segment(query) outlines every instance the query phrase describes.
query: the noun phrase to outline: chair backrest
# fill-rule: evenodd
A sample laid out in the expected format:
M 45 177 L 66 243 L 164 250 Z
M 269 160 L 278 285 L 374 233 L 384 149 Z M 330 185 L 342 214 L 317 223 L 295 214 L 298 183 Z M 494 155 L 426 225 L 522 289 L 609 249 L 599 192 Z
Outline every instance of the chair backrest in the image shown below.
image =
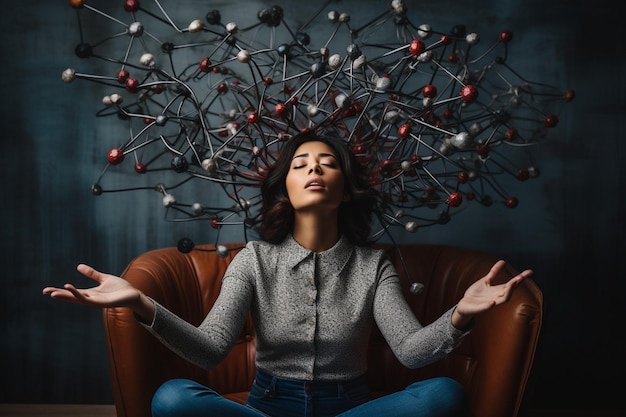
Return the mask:
M 369 349 L 369 378 L 372 390 L 381 394 L 400 389 L 413 381 L 437 375 L 451 376 L 461 382 L 468 392 L 474 417 L 515 417 L 520 407 L 532 364 L 541 325 L 543 302 L 542 293 L 531 279 L 527 279 L 515 292 L 510 301 L 480 316 L 463 344 L 444 359 L 418 370 L 409 370 L 400 365 L 378 332 L 374 333 Z M 162 382 L 172 378 L 190 378 L 207 385 L 237 401 L 244 401 L 255 374 L 255 348 L 254 331 L 249 319 L 232 353 L 213 370 L 205 371 L 190 364 L 166 348 L 138 324 L 128 309 L 104 309 L 103 316 L 114 398 L 118 417 L 149 417 L 152 394 Z M 132 261 L 121 275 L 138 288 L 193 324 L 199 324 L 213 304 L 219 292 L 222 277 L 229 262 L 243 244 L 227 244 L 230 251 L 226 257 L 218 256 L 213 245 L 202 245 L 186 255 L 173 248 L 165 248 L 144 253 Z M 486 273 L 497 259 L 492 255 L 458 247 L 435 245 L 384 246 L 406 284 L 406 297 L 420 320 L 426 325 L 458 301 L 467 287 Z M 423 291 L 417 295 L 408 292 L 409 280 L 424 284 Z M 516 271 L 509 267 L 507 275 Z

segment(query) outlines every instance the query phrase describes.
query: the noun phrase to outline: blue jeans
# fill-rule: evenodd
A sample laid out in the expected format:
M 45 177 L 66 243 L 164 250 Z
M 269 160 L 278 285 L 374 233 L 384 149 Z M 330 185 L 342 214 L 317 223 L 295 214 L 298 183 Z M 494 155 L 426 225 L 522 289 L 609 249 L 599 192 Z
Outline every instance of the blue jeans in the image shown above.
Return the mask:
M 184 379 L 176 379 L 165 382 L 156 392 L 152 401 L 152 417 L 316 417 L 460 417 L 468 415 L 467 400 L 463 387 L 455 380 L 445 377 L 439 377 L 413 383 L 401 391 L 372 400 L 364 377 L 345 382 L 312 382 L 281 379 L 258 371 L 245 406 L 227 399 L 213 390 L 193 381 Z

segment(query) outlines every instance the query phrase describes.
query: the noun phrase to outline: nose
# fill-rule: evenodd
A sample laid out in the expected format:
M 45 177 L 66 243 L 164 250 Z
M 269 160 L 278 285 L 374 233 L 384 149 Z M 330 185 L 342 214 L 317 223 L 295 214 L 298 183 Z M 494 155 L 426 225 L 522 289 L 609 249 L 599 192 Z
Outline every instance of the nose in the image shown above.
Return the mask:
M 319 163 L 315 162 L 313 166 L 309 169 L 309 174 L 313 173 L 320 174 L 322 173 L 321 166 L 320 167 Z

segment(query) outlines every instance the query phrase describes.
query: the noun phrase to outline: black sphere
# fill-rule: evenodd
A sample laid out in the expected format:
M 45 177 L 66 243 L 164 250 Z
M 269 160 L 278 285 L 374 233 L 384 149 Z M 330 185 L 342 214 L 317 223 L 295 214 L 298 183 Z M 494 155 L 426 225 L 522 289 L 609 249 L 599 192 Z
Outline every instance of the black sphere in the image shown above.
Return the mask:
M 192 252 L 190 251 L 194 249 L 195 244 L 194 243 L 191 239 L 187 238 L 184 238 L 180 239 L 177 245 L 177 249 L 182 253 L 187 253 Z

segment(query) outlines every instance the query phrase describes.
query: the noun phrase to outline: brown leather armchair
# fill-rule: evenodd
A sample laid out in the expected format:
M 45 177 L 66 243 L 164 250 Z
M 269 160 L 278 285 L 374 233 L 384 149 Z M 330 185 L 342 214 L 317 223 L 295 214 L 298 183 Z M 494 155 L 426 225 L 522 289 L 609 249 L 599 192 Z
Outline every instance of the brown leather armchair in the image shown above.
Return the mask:
M 420 369 L 410 370 L 399 364 L 379 333 L 375 332 L 369 347 L 369 378 L 372 390 L 378 395 L 401 389 L 413 381 L 439 375 L 449 376 L 461 382 L 469 395 L 473 417 L 514 417 L 518 414 L 528 380 L 541 327 L 543 311 L 543 294 L 532 279 L 526 279 L 515 291 L 510 301 L 493 309 L 477 318 L 472 331 L 458 348 L 442 360 Z M 255 338 L 250 319 L 232 351 L 222 363 L 213 370 L 205 371 L 185 361 L 170 351 L 139 325 L 128 309 L 112 308 L 103 311 L 104 325 L 117 417 L 149 417 L 152 395 L 160 384 L 169 379 L 179 377 L 194 379 L 237 401 L 244 402 L 255 375 Z M 186 255 L 173 248 L 158 249 L 140 255 L 129 264 L 121 276 L 189 322 L 199 324 L 212 306 L 220 289 L 221 278 L 229 262 L 242 244 L 229 244 L 230 252 L 226 258 L 218 257 L 213 245 L 202 245 Z M 470 284 L 485 274 L 497 259 L 493 255 L 465 248 L 439 245 L 401 245 L 396 248 L 384 245 L 402 277 L 408 270 L 412 280 L 424 284 L 423 291 L 416 296 L 408 291 L 409 281 L 405 279 L 407 299 L 423 324 L 429 323 L 457 302 Z M 509 267 L 507 274 L 511 276 L 517 272 Z

